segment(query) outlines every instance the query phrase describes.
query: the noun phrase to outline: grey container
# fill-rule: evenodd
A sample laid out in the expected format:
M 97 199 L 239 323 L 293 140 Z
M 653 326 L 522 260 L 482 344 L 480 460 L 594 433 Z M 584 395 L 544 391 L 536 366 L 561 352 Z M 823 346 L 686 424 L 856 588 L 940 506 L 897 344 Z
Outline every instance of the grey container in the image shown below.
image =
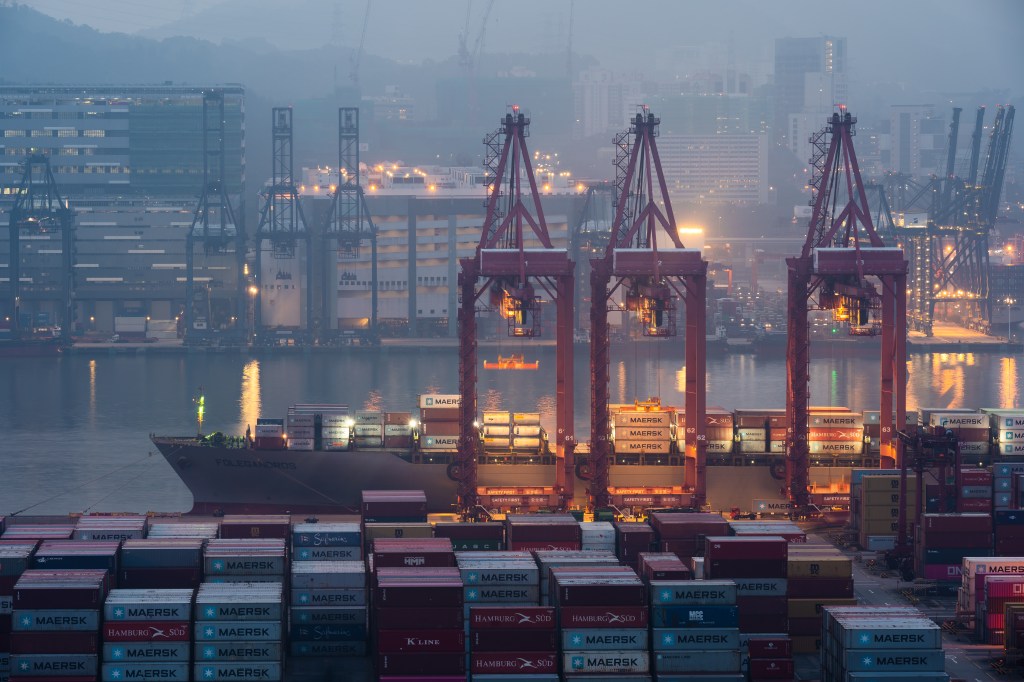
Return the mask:
M 721 581 L 704 580 L 700 581 L 650 581 L 650 592 L 652 604 L 657 605 L 725 605 L 735 604 L 737 593 L 736 583 L 732 581 Z
M 684 673 L 694 672 L 701 673 L 738 673 L 741 669 L 741 653 L 737 650 L 689 650 L 674 652 L 659 652 L 654 655 L 654 667 L 657 672 Z
M 103 614 L 106 620 L 121 621 L 187 621 L 191 619 L 194 592 L 190 589 L 114 589 L 108 594 L 104 604 Z
M 197 623 L 195 629 L 195 641 L 280 641 L 282 637 L 282 625 L 280 621 L 244 621 L 222 622 L 207 621 L 201 624 Z
M 264 680 L 268 682 L 279 682 L 282 678 L 282 667 L 280 662 L 233 662 L 231 663 L 195 663 L 193 670 L 195 680 L 201 680 L 205 682 L 219 682 L 223 680 L 229 680 L 235 682 L 242 680 Z
M 691 628 L 687 629 L 671 628 L 653 628 L 652 633 L 652 650 L 657 651 L 673 651 L 682 649 L 691 650 L 730 650 L 739 649 L 741 645 L 739 630 L 732 628 L 709 628 L 705 629 Z
M 303 546 L 293 548 L 293 561 L 361 561 L 362 557 L 362 550 L 360 546 L 309 547 Z
M 837 640 L 844 649 L 942 649 L 942 630 L 933 622 L 919 618 L 910 620 L 883 620 L 853 623 L 853 627 L 844 628 Z
M 24 654 L 12 653 L 10 657 L 10 666 L 12 673 L 20 677 L 37 677 L 41 676 L 58 677 L 95 677 L 98 671 L 98 657 L 94 654 Z
M 12 632 L 72 631 L 95 631 L 99 629 L 100 617 L 100 612 L 95 609 L 90 610 L 24 609 L 14 609 L 12 617 Z
M 367 624 L 367 611 L 365 607 L 350 607 L 346 608 L 328 607 L 292 607 L 291 612 L 291 620 L 292 624 L 315 625 L 338 625 Z M 415 623 L 410 625 L 415 628 Z
M 638 651 L 618 650 L 616 651 L 570 652 L 563 653 L 563 672 L 567 677 L 575 673 L 645 673 L 649 671 L 650 664 L 648 651 Z
M 292 563 L 291 572 L 291 585 L 293 589 L 313 589 L 364 588 L 366 584 L 366 568 L 364 562 L 352 561 L 301 561 Z
M 194 661 L 199 662 L 252 661 L 280 661 L 282 657 L 282 642 L 260 642 L 236 641 L 234 642 L 197 642 L 194 647 Z
M 296 607 L 331 607 L 335 608 L 346 607 L 365 607 L 367 603 L 367 590 L 363 588 L 314 589 L 300 588 L 292 588 L 291 593 L 291 601 L 293 612 Z
M 598 628 L 588 629 L 563 629 L 561 634 L 562 646 L 563 651 L 638 650 L 646 650 L 648 643 L 648 630 L 644 628 L 618 628 L 612 629 Z
M 737 597 L 787 597 L 787 579 L 762 579 L 739 578 L 735 579 Z
M 540 587 L 535 585 L 484 585 L 484 586 L 464 587 L 464 599 L 465 603 L 482 604 L 490 603 L 495 604 L 506 603 L 535 604 L 540 602 Z
M 188 662 L 168 662 L 106 663 L 102 664 L 100 682 L 125 682 L 131 680 L 168 680 L 172 682 L 188 682 L 190 678 L 190 667 Z
M 104 642 L 103 647 L 103 660 L 108 661 L 115 661 L 125 663 L 130 663 L 143 661 L 160 662 L 189 662 L 191 646 L 190 642 Z
M 945 659 L 944 652 L 940 649 L 933 650 L 921 649 L 890 649 L 885 651 L 867 650 L 847 650 L 841 656 L 844 670 L 848 672 L 903 672 L 907 673 L 926 672 L 944 672 Z
M 321 642 L 307 641 L 291 641 L 289 649 L 291 655 L 299 657 L 339 657 L 343 656 L 356 657 L 366 656 L 368 652 L 368 645 L 366 641 L 325 641 Z

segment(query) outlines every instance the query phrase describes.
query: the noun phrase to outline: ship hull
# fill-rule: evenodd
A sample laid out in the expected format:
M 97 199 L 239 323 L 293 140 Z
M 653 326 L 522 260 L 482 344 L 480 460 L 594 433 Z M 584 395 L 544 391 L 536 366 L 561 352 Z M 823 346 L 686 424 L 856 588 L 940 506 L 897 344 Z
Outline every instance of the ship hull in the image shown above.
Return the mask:
M 363 490 L 412 489 L 425 491 L 429 512 L 452 512 L 456 508 L 457 483 L 448 476 L 448 462 L 432 463 L 428 455 L 419 452 L 420 461 L 413 462 L 409 452 L 382 450 L 358 451 L 302 451 L 219 448 L 198 445 L 194 440 L 154 438 L 154 443 L 194 496 L 192 514 L 279 513 L 305 514 L 358 513 Z M 708 501 L 712 508 L 754 510 L 756 500 L 785 501 L 784 482 L 774 477 L 769 466 L 711 466 L 707 467 Z M 550 487 L 555 479 L 555 464 L 479 464 L 478 486 L 498 488 L 527 488 Z M 611 485 L 620 488 L 643 488 L 681 485 L 685 472 L 682 466 L 617 465 L 610 470 Z M 813 467 L 810 480 L 819 489 L 849 480 L 849 467 Z M 590 482 L 576 477 L 574 504 L 586 505 Z

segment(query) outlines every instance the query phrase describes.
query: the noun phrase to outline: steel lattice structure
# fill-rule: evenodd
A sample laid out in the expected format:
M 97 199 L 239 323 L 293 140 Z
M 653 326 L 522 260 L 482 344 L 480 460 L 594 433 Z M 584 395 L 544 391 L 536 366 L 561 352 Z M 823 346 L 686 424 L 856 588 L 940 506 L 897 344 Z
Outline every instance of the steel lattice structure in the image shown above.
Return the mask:
M 509 335 L 526 339 L 541 335 L 540 289 L 556 304 L 556 460 L 555 489 L 565 507 L 574 497 L 573 352 L 574 265 L 567 250 L 554 248 L 548 231 L 527 145 L 530 120 L 515 107 L 503 117 L 499 132 L 484 139 L 488 149 L 496 153 L 492 159 L 493 172 L 481 237 L 473 257 L 461 259 L 458 281 L 460 296 L 458 317 L 459 350 L 460 434 L 457 460 L 449 473 L 459 484 L 459 506 L 466 511 L 477 506 L 477 464 L 479 441 L 475 426 L 477 403 L 477 305 L 482 296 L 489 293 L 489 302 L 507 321 Z M 527 231 L 539 242 L 542 248 L 526 248 Z
M 291 107 L 274 107 L 272 111 L 272 183 L 263 191 L 263 206 L 255 236 L 256 264 L 256 281 L 262 286 L 263 242 L 270 241 L 272 257 L 276 259 L 290 259 L 295 257 L 297 244 L 301 241 L 305 246 L 306 267 L 305 300 L 307 333 L 311 336 L 314 315 L 313 304 L 313 264 L 312 235 L 305 218 L 294 179 L 293 166 L 293 112 Z M 262 329 L 262 313 L 260 299 L 263 295 L 261 286 L 255 303 L 254 324 L 258 334 Z
M 20 313 L 22 294 L 22 238 L 59 233 L 61 244 L 60 287 L 54 291 L 47 291 L 45 285 L 33 281 L 31 285 L 35 298 L 47 297 L 59 301 L 62 315 L 61 336 L 64 343 L 69 343 L 74 316 L 75 279 L 74 274 L 75 235 L 74 212 L 61 196 L 47 156 L 33 153 L 24 161 L 24 170 L 10 214 L 9 225 L 9 297 L 12 314 L 12 328 L 15 338 L 21 335 Z
M 875 228 L 852 141 L 856 119 L 846 112 L 833 114 L 825 130 L 828 144 L 813 191 L 812 212 L 801 256 L 788 258 L 787 430 L 787 485 L 792 502 L 802 511 L 809 505 L 809 356 L 808 309 L 832 310 L 835 319 L 862 326 L 869 325 L 871 314 L 881 310 L 881 461 L 884 468 L 898 467 L 902 448 L 896 438 L 894 425 L 905 422 L 906 380 L 906 262 L 901 248 L 887 248 Z M 867 277 L 879 279 L 880 289 Z
M 592 498 L 596 507 L 608 506 L 612 449 L 609 419 L 609 358 L 610 341 L 608 315 L 613 293 L 622 288 L 626 295 L 626 306 L 642 322 L 645 336 L 675 336 L 675 300 L 684 299 L 686 307 L 685 353 L 686 357 L 685 404 L 686 413 L 684 486 L 693 491 L 692 504 L 699 508 L 706 499 L 706 448 L 705 427 L 706 394 L 705 365 L 707 263 L 698 249 L 686 249 L 680 239 L 656 143 L 660 120 L 644 108 L 631 122 L 630 129 L 615 138 L 616 152 L 615 211 L 610 239 L 602 257 L 591 260 L 591 375 L 592 410 L 591 425 Z M 658 235 L 667 236 L 668 246 L 658 246 Z

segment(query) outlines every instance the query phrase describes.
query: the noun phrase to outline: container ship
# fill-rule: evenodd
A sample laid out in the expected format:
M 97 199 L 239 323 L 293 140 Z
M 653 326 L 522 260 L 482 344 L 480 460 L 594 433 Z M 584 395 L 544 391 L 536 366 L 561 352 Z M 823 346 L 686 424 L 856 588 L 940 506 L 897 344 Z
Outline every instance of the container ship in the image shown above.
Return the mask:
M 459 438 L 458 395 L 423 395 L 418 412 L 351 411 L 344 405 L 294 405 L 283 419 L 258 419 L 255 434 L 232 437 L 217 433 L 203 437 L 152 437 L 153 442 L 194 496 L 193 514 L 248 513 L 351 513 L 357 510 L 363 489 L 424 489 L 431 512 L 453 511 L 458 488 L 453 472 Z M 707 500 L 713 509 L 785 514 L 789 507 L 785 486 L 785 409 L 724 409 L 707 409 Z M 610 407 L 614 451 L 610 480 L 613 505 L 620 508 L 687 507 L 689 496 L 684 488 L 683 411 L 652 400 Z M 479 422 L 478 497 L 487 510 L 545 509 L 560 506 L 554 483 L 557 461 L 538 413 L 486 411 Z M 879 466 L 880 412 L 831 407 L 811 409 L 809 431 L 812 465 L 809 478 L 812 503 L 824 509 L 848 509 L 851 468 Z M 1024 412 L 928 408 L 908 412 L 904 431 L 955 427 L 964 461 L 986 464 L 998 459 L 1024 457 Z M 588 445 L 577 446 L 573 506 L 586 507 L 589 490 Z M 637 416 L 643 416 L 644 427 L 634 427 Z

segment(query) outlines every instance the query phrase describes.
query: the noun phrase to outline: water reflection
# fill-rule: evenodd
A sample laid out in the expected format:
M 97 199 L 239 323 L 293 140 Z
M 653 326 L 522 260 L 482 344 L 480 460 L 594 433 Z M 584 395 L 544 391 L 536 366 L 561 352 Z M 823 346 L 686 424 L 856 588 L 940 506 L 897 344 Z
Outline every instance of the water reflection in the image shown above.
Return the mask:
M 258 360 L 252 359 L 243 367 L 242 374 L 241 390 L 239 402 L 240 408 L 240 424 L 254 427 L 261 413 L 262 406 L 260 372 L 260 364 Z
M 1018 358 L 1013 356 L 1002 358 L 1000 366 L 1000 394 L 999 399 L 1001 408 L 1019 408 L 1021 405 L 1021 382 L 1018 370 Z

